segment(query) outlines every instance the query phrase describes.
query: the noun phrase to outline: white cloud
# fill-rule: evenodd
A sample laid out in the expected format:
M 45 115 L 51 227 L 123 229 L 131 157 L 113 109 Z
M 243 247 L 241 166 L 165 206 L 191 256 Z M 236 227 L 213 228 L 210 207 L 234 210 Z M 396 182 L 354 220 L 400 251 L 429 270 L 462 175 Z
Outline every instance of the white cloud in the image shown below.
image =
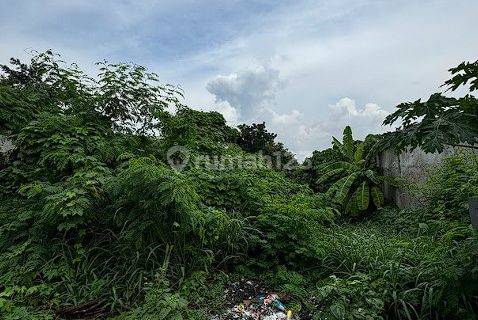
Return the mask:
M 384 131 L 380 124 L 386 114 L 398 103 L 428 97 L 448 78 L 447 69 L 463 61 L 477 59 L 478 44 L 472 31 L 478 29 L 476 14 L 478 4 L 476 0 L 451 1 L 443 0 L 418 1 L 408 0 L 387 1 L 363 0 L 312 1 L 306 0 L 279 3 L 261 13 L 254 9 L 255 2 L 238 16 L 229 15 L 222 1 L 211 1 L 203 12 L 194 9 L 205 7 L 196 1 L 148 0 L 140 3 L 129 0 L 122 2 L 107 1 L 100 6 L 91 5 L 87 0 L 74 0 L 73 4 L 58 0 L 50 0 L 47 5 L 41 5 L 32 0 L 0 4 L 0 64 L 11 56 L 24 56 L 24 48 L 46 49 L 51 47 L 64 54 L 67 61 L 78 61 L 84 66 L 106 58 L 112 61 L 133 61 L 150 67 L 166 81 L 179 84 L 185 89 L 186 101 L 191 107 L 223 112 L 229 123 L 266 121 L 268 126 L 288 148 L 297 153 L 328 147 L 332 135 L 341 136 L 344 125 L 351 124 L 357 139 L 366 133 Z M 233 30 L 229 33 L 204 32 L 215 30 Z M 230 5 L 245 3 L 234 1 Z M 212 27 L 200 29 L 204 25 Z
M 233 73 L 226 75 L 219 75 L 207 83 L 206 88 L 209 92 L 215 96 L 216 102 L 227 102 L 231 106 L 238 110 L 242 119 L 246 120 L 250 120 L 256 112 L 260 112 L 266 104 L 271 103 L 274 99 L 277 91 L 280 87 L 282 82 L 279 78 L 279 71 L 264 66 L 260 66 L 256 68 Z
M 354 118 L 363 120 L 368 119 L 372 121 L 382 121 L 390 113 L 380 108 L 376 103 L 368 103 L 362 108 L 357 108 L 355 100 L 346 97 L 340 99 L 336 104 L 329 106 L 336 115 L 342 118 L 346 117 L 347 118 L 352 119 Z
M 384 119 L 389 113 L 381 108 L 378 104 L 372 103 L 367 103 L 362 107 L 358 106 L 355 100 L 347 97 L 339 99 L 335 104 L 330 105 L 328 114 L 318 121 L 307 122 L 305 121 L 296 123 L 292 122 L 288 123 L 284 136 L 288 143 L 297 154 L 298 158 L 302 159 L 315 150 L 330 147 L 332 135 L 340 138 L 344 127 L 350 124 L 355 139 L 364 139 L 368 134 L 375 133 L 381 133 L 389 129 L 381 125 Z
M 215 106 L 214 110 L 215 110 L 219 112 L 223 115 L 225 119 L 230 125 L 235 126 L 239 124 L 240 124 L 239 115 L 239 114 L 236 108 L 232 107 L 228 102 L 222 102 L 215 104 Z
M 332 110 L 330 117 L 326 121 L 330 122 L 333 125 L 331 134 L 335 135 L 339 132 L 341 132 L 345 126 L 350 125 L 354 132 L 354 138 L 359 139 L 364 139 L 368 133 L 381 133 L 387 130 L 387 127 L 382 126 L 383 121 L 389 112 L 383 109 L 377 103 L 366 103 L 363 107 L 357 106 L 356 100 L 346 97 L 339 99 L 335 104 L 328 106 Z
M 289 113 L 287 113 L 279 114 L 272 110 L 270 110 L 270 111 L 272 115 L 272 119 L 271 119 L 273 124 L 286 125 L 290 125 L 298 122 L 301 115 L 303 115 L 299 111 L 294 109 Z
M 198 60 L 220 70 L 218 74 L 233 74 L 238 70 L 247 70 L 252 65 L 266 65 L 280 73 L 281 81 L 288 84 L 275 91 L 275 99 L 266 107 L 275 112 L 260 113 L 258 121 L 267 121 L 268 125 L 289 148 L 296 152 L 330 147 L 331 136 L 341 136 L 344 126 L 351 125 L 356 139 L 363 139 L 367 133 L 378 133 L 387 130 L 381 124 L 386 115 L 399 103 L 427 97 L 432 93 L 440 90 L 440 86 L 448 77 L 447 69 L 465 60 L 477 60 L 478 44 L 468 30 L 478 27 L 478 22 L 471 9 L 478 10 L 478 2 L 469 0 L 458 3 L 439 0 L 420 2 L 401 0 L 396 2 L 340 0 L 336 2 L 297 1 L 291 6 L 285 6 L 260 20 L 252 31 L 195 56 Z M 289 117 L 295 109 L 302 114 L 299 118 Z M 448 45 L 442 45 L 445 38 Z

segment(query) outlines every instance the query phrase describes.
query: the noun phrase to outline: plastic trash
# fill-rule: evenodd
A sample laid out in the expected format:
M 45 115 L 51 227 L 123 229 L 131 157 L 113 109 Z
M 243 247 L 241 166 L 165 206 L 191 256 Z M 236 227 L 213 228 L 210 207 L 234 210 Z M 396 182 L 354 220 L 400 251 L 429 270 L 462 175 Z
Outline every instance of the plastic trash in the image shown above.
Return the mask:
M 266 306 L 270 305 L 281 311 L 285 312 L 285 307 L 283 303 L 280 300 L 277 294 L 273 293 L 270 293 L 265 296 L 261 295 L 260 297 L 259 295 L 259 302 L 264 305 Z
M 281 301 L 276 299 L 271 302 L 272 307 L 273 306 L 277 309 L 284 312 L 285 311 L 285 307 Z
M 255 281 L 242 279 L 242 280 L 231 284 L 224 291 L 226 300 L 231 302 L 230 307 L 221 314 L 214 315 L 211 319 L 216 320 L 234 319 L 241 320 L 284 320 L 288 319 L 291 320 L 297 318 L 293 315 L 291 310 L 287 310 L 277 294 L 269 291 L 259 283 Z

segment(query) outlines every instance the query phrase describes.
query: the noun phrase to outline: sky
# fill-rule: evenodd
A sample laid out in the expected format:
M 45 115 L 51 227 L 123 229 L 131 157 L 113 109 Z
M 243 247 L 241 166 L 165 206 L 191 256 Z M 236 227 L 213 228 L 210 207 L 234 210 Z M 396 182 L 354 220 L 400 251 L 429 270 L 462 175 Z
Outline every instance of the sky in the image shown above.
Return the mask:
M 352 125 L 355 138 L 362 139 L 369 133 L 379 133 L 390 129 L 380 125 L 398 103 L 428 98 L 434 92 L 442 91 L 441 85 L 449 76 L 447 70 L 463 61 L 478 60 L 478 1 L 474 0 L 327 0 L 306 1 L 232 0 L 174 0 L 89 1 L 85 0 L 0 0 L 0 63 L 6 63 L 10 57 L 28 58 L 32 50 L 52 49 L 69 62 L 76 62 L 89 73 L 95 74 L 95 62 L 105 60 L 112 62 L 132 62 L 143 65 L 160 75 L 161 81 L 181 86 L 185 92 L 185 103 L 195 109 L 220 111 L 231 125 L 265 121 L 268 128 L 278 134 L 278 139 L 301 159 L 315 150 L 329 147 L 332 136 L 340 137 L 344 126 Z

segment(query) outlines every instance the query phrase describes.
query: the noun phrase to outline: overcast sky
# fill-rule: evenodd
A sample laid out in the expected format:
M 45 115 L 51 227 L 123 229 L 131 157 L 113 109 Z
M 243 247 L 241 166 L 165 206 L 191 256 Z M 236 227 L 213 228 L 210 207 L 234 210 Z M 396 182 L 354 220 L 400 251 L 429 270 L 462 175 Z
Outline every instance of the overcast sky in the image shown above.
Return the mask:
M 185 91 L 187 104 L 196 109 L 221 111 L 232 126 L 244 122 L 266 122 L 268 127 L 279 135 L 279 139 L 300 158 L 316 149 L 329 147 L 332 135 L 340 136 L 344 126 L 350 123 L 357 138 L 384 130 L 380 125 L 384 118 L 398 103 L 428 97 L 448 78 L 447 69 L 465 60 L 478 60 L 478 0 L 396 0 L 272 1 L 260 0 L 250 1 L 220 0 L 216 1 L 168 0 L 95 1 L 79 0 L 10 1 L 0 0 L 0 63 L 5 63 L 9 57 L 28 57 L 28 49 L 44 50 L 50 48 L 63 55 L 64 59 L 75 63 L 92 73 L 94 69 L 94 62 L 106 59 L 112 62 L 133 62 L 144 65 L 158 73 L 163 81 L 180 85 Z

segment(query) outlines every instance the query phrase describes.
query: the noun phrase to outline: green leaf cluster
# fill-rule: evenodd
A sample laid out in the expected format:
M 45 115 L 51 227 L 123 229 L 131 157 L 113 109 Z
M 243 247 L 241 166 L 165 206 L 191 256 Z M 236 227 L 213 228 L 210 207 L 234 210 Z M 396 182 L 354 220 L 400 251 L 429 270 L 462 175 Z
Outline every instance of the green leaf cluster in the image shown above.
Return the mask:
M 321 164 L 316 169 L 320 176 L 317 181 L 317 184 L 322 184 L 329 183 L 326 193 L 332 200 L 343 208 L 345 212 L 356 216 L 362 212 L 369 211 L 373 208 L 381 208 L 384 203 L 384 198 L 380 186 L 382 178 L 371 165 L 367 155 L 364 154 L 365 146 L 364 142 L 357 142 L 353 140 L 352 131 L 348 125 L 344 130 L 342 143 L 334 137 L 332 143 L 333 147 L 332 149 L 333 155 L 332 159 Z

